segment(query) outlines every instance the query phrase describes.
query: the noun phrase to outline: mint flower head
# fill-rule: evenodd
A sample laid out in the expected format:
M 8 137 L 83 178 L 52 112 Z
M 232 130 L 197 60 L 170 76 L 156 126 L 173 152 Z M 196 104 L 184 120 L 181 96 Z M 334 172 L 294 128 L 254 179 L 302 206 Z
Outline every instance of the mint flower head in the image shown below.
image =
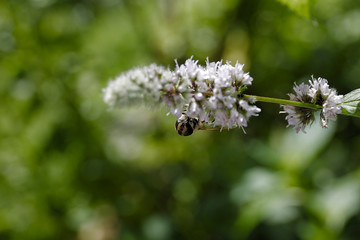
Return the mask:
M 231 128 L 235 126 L 242 127 L 247 127 L 247 120 L 252 116 L 257 116 L 261 110 L 247 101 L 241 98 L 242 92 L 252 83 L 253 79 L 248 73 L 244 73 L 242 64 L 236 63 L 234 67 L 229 63 L 223 64 L 222 61 L 214 62 L 206 61 L 206 66 L 201 66 L 191 58 L 179 67 L 178 63 L 174 73 L 179 82 L 182 90 L 184 83 L 188 92 L 184 96 L 184 104 L 179 108 L 172 103 L 168 103 L 171 107 L 171 112 L 179 118 L 177 114 L 185 109 L 187 113 L 190 117 L 196 117 L 203 122 L 213 122 L 213 124 L 222 127 Z
M 255 99 L 242 97 L 244 90 L 252 83 L 253 79 L 249 74 L 243 71 L 243 65 L 237 63 L 233 66 L 227 61 L 224 65 L 222 61 L 214 62 L 207 61 L 205 66 L 198 65 L 198 62 L 190 58 L 180 65 L 176 61 L 176 67 L 174 71 L 168 69 L 154 64 L 140 68 L 135 68 L 124 73 L 109 82 L 108 86 L 103 91 L 103 95 L 104 101 L 112 107 L 131 105 L 135 103 L 144 102 L 148 104 L 164 104 L 169 107 L 171 113 L 179 119 L 184 111 L 189 117 L 198 119 L 199 121 L 223 128 L 243 127 L 247 127 L 247 122 L 251 116 L 257 116 L 261 110 L 253 104 Z
M 324 129 L 328 127 L 328 120 L 332 120 L 335 121 L 337 115 L 342 113 L 342 109 L 341 105 L 343 101 L 343 95 L 338 95 L 336 90 L 330 88 L 326 79 L 322 78 L 316 78 L 312 77 L 312 80 L 308 80 L 310 85 L 303 83 L 299 86 L 295 84 L 294 89 L 296 95 L 291 93 L 289 94 L 290 100 L 295 101 L 311 104 L 315 104 L 321 106 L 321 114 L 320 112 L 321 125 Z M 298 133 L 301 129 L 305 134 L 305 127 L 308 125 L 313 123 L 314 119 L 314 113 L 316 110 L 310 108 L 306 108 L 288 105 L 283 105 L 284 111 L 280 112 L 289 114 L 285 118 L 288 122 L 288 126 L 293 126 Z

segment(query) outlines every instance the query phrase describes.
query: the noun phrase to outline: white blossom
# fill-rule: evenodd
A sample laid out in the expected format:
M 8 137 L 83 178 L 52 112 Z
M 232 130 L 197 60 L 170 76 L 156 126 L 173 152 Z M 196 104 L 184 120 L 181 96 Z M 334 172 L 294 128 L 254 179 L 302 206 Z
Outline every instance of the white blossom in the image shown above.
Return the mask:
M 328 128 L 328 120 L 336 121 L 336 115 L 341 113 L 341 104 L 343 100 L 343 95 L 337 95 L 336 90 L 330 88 L 326 79 L 322 78 L 316 78 L 312 77 L 312 80 L 309 80 L 309 84 L 305 84 L 303 83 L 298 86 L 295 83 L 294 90 L 297 95 L 289 94 L 290 100 L 319 105 L 322 106 L 320 117 L 321 120 L 320 123 L 323 128 Z M 288 105 L 284 105 L 283 108 L 285 110 L 280 112 L 289 114 L 285 118 L 288 122 L 288 126 L 293 126 L 298 133 L 301 129 L 305 134 L 305 127 L 310 124 L 314 121 L 314 114 L 315 110 L 307 108 L 297 107 Z
M 224 65 L 222 61 L 214 62 L 207 60 L 205 66 L 198 65 L 198 62 L 190 58 L 180 65 L 176 61 L 176 66 L 174 72 L 168 69 L 154 64 L 146 67 L 132 69 L 118 76 L 115 80 L 111 80 L 108 85 L 103 91 L 104 101 L 113 107 L 130 105 L 141 101 L 152 104 L 165 103 L 170 109 L 170 113 L 179 118 L 184 111 L 191 117 L 197 117 L 201 122 L 211 123 L 218 126 L 230 128 L 235 127 L 246 127 L 248 119 L 252 116 L 257 116 L 261 109 L 252 104 L 254 102 L 241 97 L 243 92 L 248 86 L 252 84 L 253 78 L 247 73 L 243 72 L 243 65 L 236 63 L 234 67 L 227 61 Z
M 343 99 L 343 95 L 337 95 L 337 91 L 334 89 L 330 89 L 329 85 L 327 80 L 322 78 L 314 79 L 312 76 L 312 82 L 310 79 L 309 82 L 312 87 L 309 94 L 312 98 L 316 99 L 315 103 L 318 103 L 323 106 L 322 115 L 322 119 L 324 123 L 325 124 L 322 124 L 323 127 L 327 127 L 327 121 L 330 120 L 336 121 L 336 115 L 341 113 L 341 108 L 340 104 L 342 103 Z

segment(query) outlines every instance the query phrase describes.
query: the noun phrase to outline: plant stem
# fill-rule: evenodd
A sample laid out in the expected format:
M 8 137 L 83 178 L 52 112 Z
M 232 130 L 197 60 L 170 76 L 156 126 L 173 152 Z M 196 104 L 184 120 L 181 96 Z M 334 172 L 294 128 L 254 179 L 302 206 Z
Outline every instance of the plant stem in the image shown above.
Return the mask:
M 287 100 L 274 98 L 251 95 L 248 95 L 244 94 L 243 96 L 246 98 L 252 98 L 259 102 L 273 103 L 278 104 L 289 105 L 317 110 L 321 110 L 322 108 L 322 106 L 314 104 L 304 103 L 296 101 Z M 346 110 L 343 107 L 341 115 L 356 117 L 360 118 L 360 112 L 351 113 Z
M 241 96 L 248 99 L 254 99 L 259 102 L 273 103 L 283 105 L 293 105 L 291 106 L 306 108 L 316 110 L 321 110 L 322 106 L 315 104 L 303 103 L 303 102 L 288 100 L 275 98 L 252 95 L 244 94 Z M 342 111 L 340 114 L 342 115 L 360 118 L 360 112 L 359 110 L 352 113 L 343 108 L 342 107 Z M 211 92 L 203 92 L 201 93 L 207 96 L 211 96 L 214 94 Z
M 256 100 L 256 101 L 263 102 L 279 104 L 286 105 L 290 105 L 298 107 L 308 108 L 311 109 L 318 110 L 322 109 L 322 106 L 314 104 L 305 103 L 301 102 L 275 98 L 265 97 L 252 95 L 248 95 L 244 94 L 244 97 L 247 98 L 252 98 Z
M 322 106 L 314 104 L 305 103 L 301 102 L 288 100 L 275 98 L 258 96 L 254 95 L 250 95 L 244 94 L 245 95 L 241 95 L 245 98 L 250 98 L 254 99 L 259 102 L 275 103 L 276 104 L 290 105 L 300 107 L 307 108 L 311 109 L 318 110 L 322 109 Z M 208 96 L 212 96 L 212 93 L 210 92 L 203 92 L 203 94 Z

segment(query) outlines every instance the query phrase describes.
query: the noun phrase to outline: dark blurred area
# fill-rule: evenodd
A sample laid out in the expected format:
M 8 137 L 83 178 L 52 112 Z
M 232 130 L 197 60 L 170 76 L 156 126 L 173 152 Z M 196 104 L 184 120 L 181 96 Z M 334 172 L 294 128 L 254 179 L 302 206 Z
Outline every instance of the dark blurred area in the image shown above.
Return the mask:
M 343 95 L 360 86 L 360 6 L 358 0 L 333 0 L 303 1 L 308 10 L 295 11 L 285 3 L 291 1 L 259 0 L 194 0 L 77 0 L 6 0 L 0 3 L 0 239 L 26 239 L 131 240 L 204 239 L 209 240 L 244 239 L 311 240 L 359 239 L 360 234 L 360 119 L 341 116 L 325 130 L 316 122 L 303 134 L 289 128 L 277 104 L 256 103 L 262 110 L 260 116 L 251 119 L 245 133 L 240 129 L 217 131 L 201 131 L 189 137 L 179 137 L 174 129 L 175 117 L 166 115 L 167 110 L 141 107 L 110 110 L 102 101 L 102 88 L 106 87 L 108 80 L 133 67 L 155 63 L 174 68 L 174 58 L 180 63 L 192 56 L 203 64 L 208 56 L 211 61 L 226 60 L 243 63 L 254 79 L 253 85 L 247 90 L 249 94 L 287 99 L 294 84 L 309 80 L 311 76 L 327 78 L 330 85 Z

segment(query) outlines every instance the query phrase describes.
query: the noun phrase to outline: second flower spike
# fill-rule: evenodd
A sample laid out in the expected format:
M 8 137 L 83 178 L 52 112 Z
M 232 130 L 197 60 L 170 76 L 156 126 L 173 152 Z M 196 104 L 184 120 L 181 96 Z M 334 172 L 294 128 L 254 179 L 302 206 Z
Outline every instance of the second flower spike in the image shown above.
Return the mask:
M 338 95 L 336 90 L 330 88 L 326 79 L 322 78 L 317 78 L 312 77 L 308 84 L 301 83 L 299 86 L 295 84 L 294 88 L 295 94 L 289 93 L 290 100 L 295 101 L 312 104 L 318 105 L 322 107 L 320 115 L 321 123 L 320 123 L 323 128 L 328 128 L 328 120 L 336 121 L 336 116 L 341 113 L 341 104 L 343 100 L 343 95 Z M 279 112 L 282 113 L 287 113 L 286 119 L 288 122 L 288 126 L 293 126 L 296 130 L 296 132 L 303 131 L 305 134 L 305 127 L 311 124 L 314 120 L 314 113 L 316 110 L 312 109 L 299 107 L 288 105 L 283 106 L 284 111 Z

